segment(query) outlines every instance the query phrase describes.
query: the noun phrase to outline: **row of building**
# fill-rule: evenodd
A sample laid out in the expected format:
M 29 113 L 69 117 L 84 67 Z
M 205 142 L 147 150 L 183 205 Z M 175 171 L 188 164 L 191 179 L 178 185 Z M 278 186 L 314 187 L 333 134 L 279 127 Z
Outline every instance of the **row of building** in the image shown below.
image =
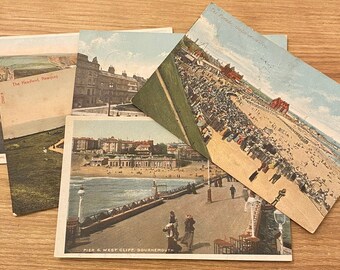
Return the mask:
M 107 71 L 101 69 L 96 56 L 90 61 L 87 55 L 78 53 L 77 66 L 73 102 L 73 108 L 88 107 L 92 107 L 109 103 L 112 104 L 121 104 L 131 102 L 132 98 L 143 85 L 147 81 L 142 77 L 134 75 L 133 77 L 128 76 L 126 72 L 122 72 L 122 74 L 116 74 L 114 66 L 110 66 Z
M 191 52 L 187 50 L 184 48 L 182 48 L 182 54 L 181 52 L 182 60 L 189 63 L 194 62 L 199 65 L 204 67 L 216 75 L 221 75 L 225 77 L 234 81 L 239 82 L 243 79 L 243 75 L 236 71 L 234 67 L 229 64 L 227 64 L 223 66 L 219 61 L 208 55 L 207 56 L 208 59 L 204 59 L 202 55 L 203 50 L 201 49 Z
M 92 158 L 89 164 L 91 166 L 105 166 L 123 168 L 165 168 L 169 169 L 176 168 L 177 164 L 177 160 L 173 157 L 161 156 L 147 156 L 149 157 L 123 155 L 121 156 L 117 156 L 113 158 L 105 157 Z
M 196 160 L 202 160 L 205 158 L 198 153 L 189 146 L 183 143 L 154 144 L 153 140 L 136 141 L 130 140 L 125 140 L 112 137 L 108 138 L 101 138 L 97 139 L 86 137 L 74 137 L 73 140 L 73 152 L 83 152 L 90 151 L 95 152 L 99 154 L 116 154 L 121 155 L 128 154 L 142 156 L 160 155 L 164 155 L 176 157 L 181 159 Z
M 96 150 L 102 150 L 102 153 L 119 154 L 124 154 L 131 153 L 141 155 L 149 155 L 153 153 L 154 149 L 154 145 L 153 140 L 141 141 L 124 140 L 115 138 L 114 137 L 108 138 L 101 138 L 97 139 L 86 137 L 82 137 L 78 138 L 73 138 L 73 149 L 72 147 L 73 152 L 80 152 Z

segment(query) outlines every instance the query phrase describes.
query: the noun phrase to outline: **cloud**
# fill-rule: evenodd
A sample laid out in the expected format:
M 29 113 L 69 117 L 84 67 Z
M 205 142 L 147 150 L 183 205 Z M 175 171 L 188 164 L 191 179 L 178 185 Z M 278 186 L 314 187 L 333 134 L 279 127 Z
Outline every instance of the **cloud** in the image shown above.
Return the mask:
M 259 68 L 255 65 L 251 59 L 243 56 L 235 52 L 232 48 L 231 44 L 227 46 L 220 43 L 218 31 L 217 26 L 209 22 L 207 18 L 201 15 L 200 19 L 198 20 L 188 34 L 189 38 L 195 41 L 198 39 L 198 43 L 201 47 L 206 46 L 206 50 L 216 58 L 217 58 L 225 64 L 229 63 L 236 67 L 236 71 L 240 72 L 244 77 L 248 81 L 256 87 L 260 89 L 267 94 L 271 92 L 272 88 L 270 82 L 262 75 L 267 72 Z M 239 44 L 240 46 L 243 44 Z
M 320 94 L 329 102 L 336 102 L 336 101 L 340 102 L 340 95 L 338 96 L 333 95 L 331 94 L 325 93 L 321 91 L 320 90 Z
M 108 38 L 98 37 L 93 39 L 89 42 L 85 42 L 84 40 L 80 40 L 79 43 L 79 52 L 86 54 L 90 56 L 96 56 L 96 51 L 101 50 L 106 52 L 107 51 L 111 53 L 113 51 L 109 49 L 115 45 L 116 47 L 118 42 L 121 42 L 121 38 L 119 34 L 120 33 L 114 33 L 107 37 Z
M 81 40 L 79 42 L 78 48 L 80 53 L 88 55 L 90 50 L 90 46 L 85 42 Z
M 329 114 L 330 110 L 328 107 L 323 106 L 319 106 L 318 108 L 318 112 L 323 113 L 325 113 Z

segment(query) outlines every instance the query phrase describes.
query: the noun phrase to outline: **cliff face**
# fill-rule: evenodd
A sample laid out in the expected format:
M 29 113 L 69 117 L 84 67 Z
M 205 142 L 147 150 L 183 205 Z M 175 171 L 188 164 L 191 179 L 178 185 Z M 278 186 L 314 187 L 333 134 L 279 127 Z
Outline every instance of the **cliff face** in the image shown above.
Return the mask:
M 48 58 L 49 62 L 58 66 L 62 68 L 68 67 L 74 65 L 76 65 L 77 61 L 77 55 L 75 54 L 71 54 L 73 55 L 61 56 L 49 56 Z

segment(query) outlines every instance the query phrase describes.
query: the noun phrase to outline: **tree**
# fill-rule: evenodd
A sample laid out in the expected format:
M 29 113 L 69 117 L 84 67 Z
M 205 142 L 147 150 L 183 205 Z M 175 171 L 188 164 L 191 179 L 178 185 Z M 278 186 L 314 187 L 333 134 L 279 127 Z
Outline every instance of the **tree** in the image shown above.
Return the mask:
M 154 154 L 165 155 L 167 154 L 167 145 L 163 143 L 159 143 L 161 144 L 156 144 L 154 147 Z

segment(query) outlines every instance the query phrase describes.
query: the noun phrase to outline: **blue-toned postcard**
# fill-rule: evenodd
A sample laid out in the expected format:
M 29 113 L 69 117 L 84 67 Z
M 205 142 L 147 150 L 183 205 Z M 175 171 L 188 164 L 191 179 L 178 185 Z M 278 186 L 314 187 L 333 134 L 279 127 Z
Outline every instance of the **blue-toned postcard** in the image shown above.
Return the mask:
M 84 258 L 136 258 L 179 259 L 241 260 L 255 260 L 288 261 L 292 260 L 290 221 L 286 216 L 244 186 L 154 121 L 148 117 L 68 116 L 66 122 L 62 176 L 55 253 L 55 257 Z
M 310 232 L 314 232 L 340 195 L 340 85 L 254 31 L 224 11 L 214 4 L 210 4 L 193 26 L 133 99 L 133 104 L 220 167 L 277 208 Z

